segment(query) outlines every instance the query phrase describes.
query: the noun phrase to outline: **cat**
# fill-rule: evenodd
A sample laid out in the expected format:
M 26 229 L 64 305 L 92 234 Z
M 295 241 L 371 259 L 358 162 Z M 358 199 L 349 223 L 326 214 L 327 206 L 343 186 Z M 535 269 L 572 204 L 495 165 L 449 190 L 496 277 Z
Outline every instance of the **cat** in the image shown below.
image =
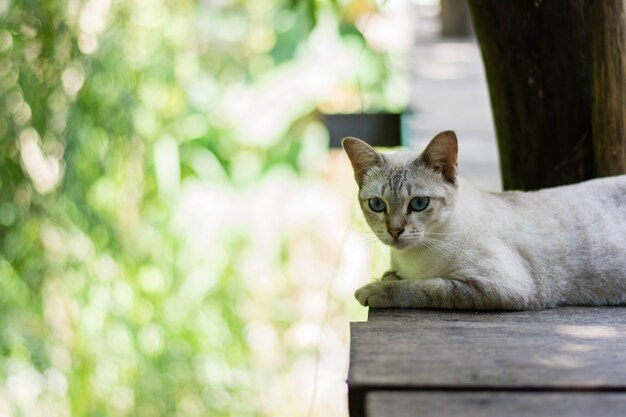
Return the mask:
M 626 175 L 590 180 L 582 183 L 528 192 L 515 191 L 498 193 L 483 192 L 457 176 L 458 145 L 455 132 L 445 131 L 436 135 L 420 155 L 405 151 L 383 155 L 357 138 L 344 138 L 342 144 L 351 162 L 359 189 L 359 200 L 365 219 L 374 233 L 391 251 L 391 268 L 380 280 L 367 284 L 356 291 L 355 296 L 362 305 L 372 307 L 514 310 L 536 310 L 566 305 L 618 305 L 626 303 Z

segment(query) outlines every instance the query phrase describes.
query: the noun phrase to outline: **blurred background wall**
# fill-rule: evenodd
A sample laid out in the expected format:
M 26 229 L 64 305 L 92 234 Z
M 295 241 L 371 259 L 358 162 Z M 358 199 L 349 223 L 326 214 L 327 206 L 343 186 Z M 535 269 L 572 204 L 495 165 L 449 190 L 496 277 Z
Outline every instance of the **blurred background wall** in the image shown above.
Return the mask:
M 439 88 L 420 75 L 428 74 L 449 87 L 463 76 L 453 69 L 468 66 L 478 95 L 479 128 L 469 127 L 478 182 L 497 190 L 497 162 L 478 52 L 472 40 L 443 41 L 431 24 L 440 9 L 438 1 L 396 1 L 166 0 L 78 0 L 36 1 L 0 0 L 0 401 L 0 416 L 345 416 L 348 321 L 365 319 L 366 311 L 351 297 L 354 289 L 385 270 L 387 255 L 360 220 L 350 166 L 339 150 L 331 149 L 321 113 L 396 112 L 409 114 L 407 144 L 424 142 L 438 130 L 457 129 L 454 113 L 427 116 Z

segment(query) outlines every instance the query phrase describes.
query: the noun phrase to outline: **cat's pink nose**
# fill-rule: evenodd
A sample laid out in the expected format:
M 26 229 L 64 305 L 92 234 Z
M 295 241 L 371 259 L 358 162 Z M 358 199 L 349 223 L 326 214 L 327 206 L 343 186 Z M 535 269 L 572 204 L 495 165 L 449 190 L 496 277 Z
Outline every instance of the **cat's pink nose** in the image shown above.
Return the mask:
M 388 233 L 395 239 L 397 239 L 404 231 L 404 229 L 402 228 L 388 228 Z

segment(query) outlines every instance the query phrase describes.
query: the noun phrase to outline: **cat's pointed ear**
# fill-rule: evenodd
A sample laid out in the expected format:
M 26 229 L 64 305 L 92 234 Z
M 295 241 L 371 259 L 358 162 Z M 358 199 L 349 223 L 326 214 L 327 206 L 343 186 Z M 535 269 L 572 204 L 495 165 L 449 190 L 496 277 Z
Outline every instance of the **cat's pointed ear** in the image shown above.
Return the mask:
M 360 188 L 363 183 L 363 178 L 368 170 L 373 167 L 383 163 L 383 159 L 381 155 L 369 145 L 362 140 L 352 137 L 347 137 L 342 140 L 342 145 L 350 160 L 354 171 L 356 181 Z
M 456 136 L 453 131 L 443 131 L 436 135 L 430 142 L 422 154 L 420 160 L 427 166 L 442 174 L 447 181 L 454 182 L 457 172 L 458 145 Z

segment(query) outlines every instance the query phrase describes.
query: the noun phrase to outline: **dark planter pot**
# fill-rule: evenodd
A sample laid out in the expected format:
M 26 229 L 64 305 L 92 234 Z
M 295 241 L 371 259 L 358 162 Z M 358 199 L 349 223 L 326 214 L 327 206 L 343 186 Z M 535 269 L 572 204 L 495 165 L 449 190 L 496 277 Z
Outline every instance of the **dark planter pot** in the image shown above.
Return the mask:
M 398 113 L 360 113 L 358 114 L 331 114 L 323 115 L 324 122 L 329 132 L 331 148 L 340 148 L 342 138 L 349 136 L 356 137 L 363 140 L 372 146 L 391 147 L 402 146 L 402 114 Z

